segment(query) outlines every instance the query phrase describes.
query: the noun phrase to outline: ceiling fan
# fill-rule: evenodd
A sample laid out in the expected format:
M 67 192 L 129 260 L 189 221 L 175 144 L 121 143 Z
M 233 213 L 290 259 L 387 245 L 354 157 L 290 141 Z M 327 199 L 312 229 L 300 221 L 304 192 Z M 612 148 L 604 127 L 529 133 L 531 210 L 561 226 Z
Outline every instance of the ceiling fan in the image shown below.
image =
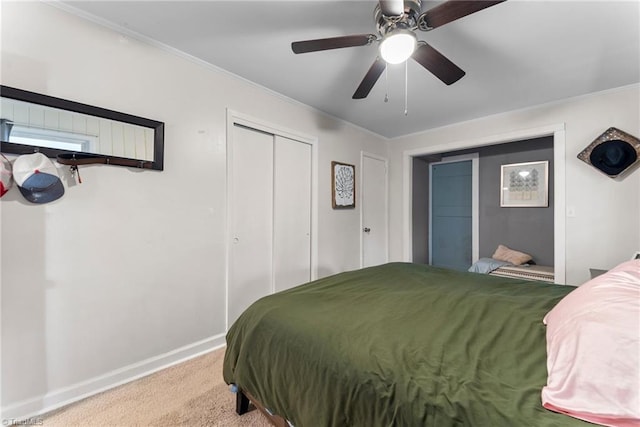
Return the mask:
M 298 54 L 333 49 L 369 45 L 375 42 L 379 44 L 379 54 L 353 95 L 352 99 L 362 99 L 366 97 L 386 68 L 387 63 L 393 64 L 400 63 L 412 58 L 446 84 L 451 85 L 463 77 L 465 72 L 426 42 L 417 40 L 415 30 L 429 31 L 458 19 L 507 0 L 490 1 L 486 0 L 449 0 L 424 12 L 421 11 L 421 0 L 380 0 L 374 11 L 378 34 L 361 34 L 293 42 L 291 46 L 294 53 Z

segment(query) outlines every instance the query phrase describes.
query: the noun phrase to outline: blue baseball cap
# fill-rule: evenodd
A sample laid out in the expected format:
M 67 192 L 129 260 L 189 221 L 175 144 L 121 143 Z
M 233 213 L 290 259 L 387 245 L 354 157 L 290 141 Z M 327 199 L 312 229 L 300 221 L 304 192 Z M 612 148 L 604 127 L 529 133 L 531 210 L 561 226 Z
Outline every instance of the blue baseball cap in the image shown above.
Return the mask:
M 56 167 L 48 157 L 41 153 L 35 153 L 19 156 L 15 161 L 13 167 L 13 175 L 15 182 L 24 198 L 33 203 L 41 204 L 50 202 L 59 199 L 64 193 L 64 186 L 61 181 Z

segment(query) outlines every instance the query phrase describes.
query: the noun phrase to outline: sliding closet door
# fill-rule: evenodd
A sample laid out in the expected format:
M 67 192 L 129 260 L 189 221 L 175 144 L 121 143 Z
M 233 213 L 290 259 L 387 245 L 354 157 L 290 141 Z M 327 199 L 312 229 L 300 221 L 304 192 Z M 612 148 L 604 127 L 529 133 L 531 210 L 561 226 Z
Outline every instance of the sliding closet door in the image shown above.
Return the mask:
M 229 191 L 230 201 L 230 236 L 228 304 L 228 326 L 230 326 L 249 305 L 261 297 L 272 293 L 272 283 L 273 183 L 273 135 L 235 125 L 233 129 L 233 133 L 229 150 L 230 186 Z
M 311 243 L 312 145 L 302 142 L 234 124 L 228 148 L 229 164 L 229 256 L 228 299 L 228 327 L 232 324 L 247 307 L 263 296 L 307 282 L 311 279 Z
M 274 283 L 275 292 L 282 290 L 310 281 L 311 275 L 311 145 L 275 135 L 274 164 Z

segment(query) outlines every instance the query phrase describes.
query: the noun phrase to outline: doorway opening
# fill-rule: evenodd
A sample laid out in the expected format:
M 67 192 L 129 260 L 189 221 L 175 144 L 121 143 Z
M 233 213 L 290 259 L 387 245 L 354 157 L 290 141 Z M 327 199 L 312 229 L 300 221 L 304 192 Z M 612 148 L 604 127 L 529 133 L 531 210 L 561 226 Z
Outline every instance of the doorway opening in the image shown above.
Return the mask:
M 549 194 L 553 198 L 548 208 L 511 208 L 512 211 L 518 210 L 525 218 L 535 210 L 545 210 L 546 218 L 540 221 L 550 230 L 542 240 L 538 234 L 534 240 L 539 244 L 534 251 L 537 256 L 543 258 L 539 263 L 554 266 L 556 283 L 565 283 L 566 272 L 565 261 L 565 179 L 564 174 L 565 168 L 564 159 L 565 135 L 564 124 L 551 126 L 512 133 L 496 137 L 488 137 L 409 150 L 403 153 L 403 171 L 404 175 L 403 198 L 404 216 L 403 221 L 404 261 L 429 263 L 428 234 L 428 213 L 424 215 L 427 219 L 421 222 L 415 222 L 416 211 L 428 212 L 424 202 L 414 197 L 417 190 L 415 180 L 421 175 L 425 176 L 424 167 L 420 167 L 420 162 L 425 163 L 441 160 L 443 156 L 466 154 L 479 151 L 482 147 L 497 149 L 499 144 L 507 148 L 507 152 L 514 151 L 517 142 L 547 138 L 550 160 L 550 172 L 553 176 L 549 183 Z M 495 226 L 480 222 L 479 229 L 483 237 L 479 237 L 479 257 L 490 256 L 493 252 L 487 247 L 494 246 L 493 251 L 499 242 L 485 236 L 491 236 Z M 489 201 L 492 211 L 489 216 L 494 218 L 498 224 L 505 224 L 503 216 L 509 209 L 499 208 L 499 202 Z M 510 159 L 496 157 L 499 167 L 493 167 L 491 173 L 500 175 L 500 163 L 511 163 Z M 488 188 L 485 194 L 499 198 L 500 190 L 499 183 L 494 189 Z M 473 193 L 480 194 L 480 200 L 486 199 L 481 190 Z M 538 225 L 529 223 L 528 230 L 535 229 Z M 520 219 L 515 219 L 515 223 L 523 224 Z M 481 212 L 488 208 L 480 206 Z

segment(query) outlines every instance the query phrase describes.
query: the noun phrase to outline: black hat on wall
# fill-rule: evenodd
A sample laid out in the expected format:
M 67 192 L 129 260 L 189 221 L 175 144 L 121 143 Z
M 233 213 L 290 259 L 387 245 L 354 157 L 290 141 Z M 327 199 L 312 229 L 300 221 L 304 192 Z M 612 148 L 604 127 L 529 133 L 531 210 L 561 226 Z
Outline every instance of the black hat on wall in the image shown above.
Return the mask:
M 614 178 L 626 171 L 633 169 L 633 166 L 640 163 L 640 140 L 616 128 L 611 127 L 597 138 L 578 155 L 579 159 L 589 164 L 610 177 Z

